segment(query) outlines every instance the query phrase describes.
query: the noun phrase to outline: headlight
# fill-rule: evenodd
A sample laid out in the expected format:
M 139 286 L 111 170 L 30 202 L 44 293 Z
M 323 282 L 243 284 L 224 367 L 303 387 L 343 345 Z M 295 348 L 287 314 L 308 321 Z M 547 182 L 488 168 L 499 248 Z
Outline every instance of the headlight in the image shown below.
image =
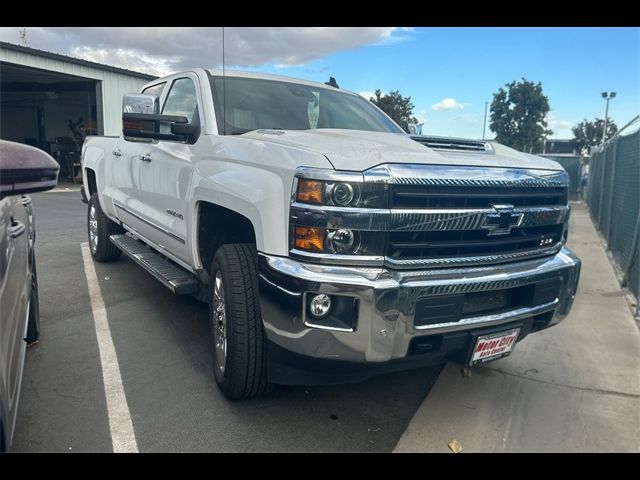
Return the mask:
M 348 254 L 356 254 L 360 246 L 359 233 L 349 229 L 338 229 L 327 232 L 327 249 L 333 253 Z
M 370 265 L 382 263 L 386 241 L 386 223 L 380 224 L 388 221 L 388 185 L 384 183 L 364 182 L 362 174 L 358 172 L 337 172 L 328 170 L 303 168 L 297 175 L 293 186 L 290 210 L 290 249 L 293 256 L 302 256 L 308 260 L 333 262 L 342 259 L 351 263 L 359 263 Z
M 384 208 L 388 202 L 388 188 L 387 184 L 373 183 L 368 184 L 352 182 L 340 182 L 303 179 L 297 179 L 297 188 L 293 197 L 294 201 L 302 204 L 360 208 Z
M 334 204 L 341 206 L 346 207 L 352 204 L 356 198 L 356 193 L 358 193 L 359 189 L 358 187 L 348 183 L 338 183 L 331 186 L 331 193 Z
M 311 252 L 317 252 L 321 253 L 325 251 L 325 234 L 324 230 L 320 228 L 316 228 L 300 226 L 296 226 L 294 230 L 294 246 L 299 249 Z
M 298 181 L 296 200 L 303 203 L 314 204 L 323 204 L 323 198 L 324 182 L 320 181 L 302 179 Z

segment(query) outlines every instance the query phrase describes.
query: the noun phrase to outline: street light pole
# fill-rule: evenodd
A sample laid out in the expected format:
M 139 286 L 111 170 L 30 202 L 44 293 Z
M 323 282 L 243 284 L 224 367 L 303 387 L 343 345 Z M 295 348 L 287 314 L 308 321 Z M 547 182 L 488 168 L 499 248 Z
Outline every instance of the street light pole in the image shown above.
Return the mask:
M 606 99 L 605 113 L 604 122 L 604 126 L 602 139 L 602 143 L 603 145 L 606 140 L 606 136 L 608 124 L 608 115 L 609 103 L 610 99 L 615 98 L 616 94 L 616 92 L 602 92 L 602 98 Z
M 484 121 L 483 124 L 483 134 L 482 139 L 485 140 L 486 124 L 487 115 L 488 101 L 485 101 Z

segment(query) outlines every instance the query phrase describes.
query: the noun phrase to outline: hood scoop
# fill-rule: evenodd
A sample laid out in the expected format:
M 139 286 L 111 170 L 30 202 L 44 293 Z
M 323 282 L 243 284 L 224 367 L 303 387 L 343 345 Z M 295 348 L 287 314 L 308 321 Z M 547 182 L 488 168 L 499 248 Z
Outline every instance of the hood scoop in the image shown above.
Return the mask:
M 462 139 L 456 138 L 440 137 L 416 135 L 411 135 L 411 139 L 432 149 L 438 150 L 471 152 L 490 153 L 494 153 L 490 143 L 485 141 Z

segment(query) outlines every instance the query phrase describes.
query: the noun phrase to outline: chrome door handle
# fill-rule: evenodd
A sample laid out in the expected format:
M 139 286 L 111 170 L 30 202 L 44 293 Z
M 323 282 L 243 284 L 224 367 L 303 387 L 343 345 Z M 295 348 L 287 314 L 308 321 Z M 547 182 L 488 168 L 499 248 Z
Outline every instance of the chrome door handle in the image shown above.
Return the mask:
M 140 155 L 140 160 L 144 162 L 151 162 L 152 160 L 150 154 L 142 154 L 144 155 Z
M 9 235 L 13 238 L 16 238 L 23 234 L 26 230 L 26 226 L 21 222 L 17 221 L 13 221 L 10 227 L 8 227 L 8 231 Z
M 123 155 L 121 150 L 119 149 L 117 149 L 112 151 L 112 154 L 117 157 L 121 157 Z

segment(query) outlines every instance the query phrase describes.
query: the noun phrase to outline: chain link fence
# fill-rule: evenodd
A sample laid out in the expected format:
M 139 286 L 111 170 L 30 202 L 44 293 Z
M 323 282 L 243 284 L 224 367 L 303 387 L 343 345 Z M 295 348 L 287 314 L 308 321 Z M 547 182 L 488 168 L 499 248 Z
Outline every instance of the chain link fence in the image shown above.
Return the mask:
M 638 299 L 640 292 L 640 129 L 632 134 L 613 138 L 591 155 L 589 162 L 589 176 L 586 200 L 595 225 L 605 239 L 623 275 L 623 286 L 627 286 Z
M 581 181 L 581 157 L 577 155 L 540 154 L 538 155 L 558 162 L 568 173 L 570 180 L 569 191 L 571 200 L 577 200 Z

